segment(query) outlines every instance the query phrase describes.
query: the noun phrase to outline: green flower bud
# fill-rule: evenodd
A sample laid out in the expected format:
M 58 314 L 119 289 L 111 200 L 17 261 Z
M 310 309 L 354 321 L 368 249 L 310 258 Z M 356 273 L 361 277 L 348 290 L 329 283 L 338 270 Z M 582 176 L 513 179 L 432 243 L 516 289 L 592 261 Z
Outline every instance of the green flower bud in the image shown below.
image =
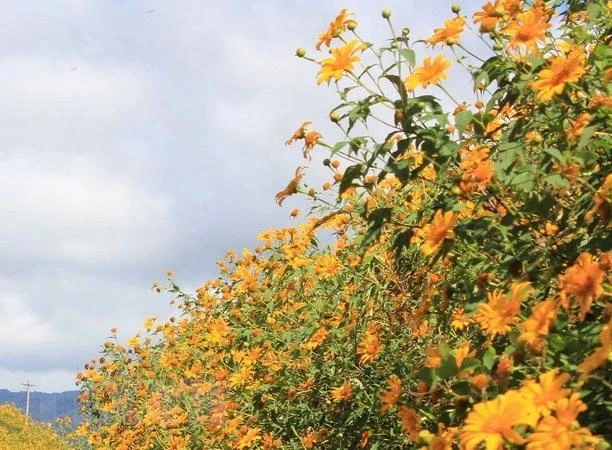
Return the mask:
M 451 8 L 452 12 L 456 14 L 458 14 L 461 10 L 461 8 L 459 4 L 453 4 Z
M 392 13 L 392 11 L 391 10 L 387 8 L 382 11 L 382 17 L 385 19 L 389 19 L 391 17 Z
M 323 165 L 327 167 L 329 167 L 331 164 L 331 160 L 329 158 L 325 158 L 323 161 Z
M 332 111 L 329 116 L 330 120 L 334 123 L 336 123 L 340 121 L 341 117 L 340 113 L 337 111 Z
M 407 36 L 410 32 L 410 29 L 408 27 L 404 27 L 402 30 L 402 34 L 403 36 Z
M 500 51 L 504 49 L 504 45 L 502 43 L 498 42 L 496 42 L 493 47 L 494 50 L 496 51 Z
M 295 55 L 300 58 L 304 57 L 306 54 L 306 49 L 300 47 L 296 50 Z

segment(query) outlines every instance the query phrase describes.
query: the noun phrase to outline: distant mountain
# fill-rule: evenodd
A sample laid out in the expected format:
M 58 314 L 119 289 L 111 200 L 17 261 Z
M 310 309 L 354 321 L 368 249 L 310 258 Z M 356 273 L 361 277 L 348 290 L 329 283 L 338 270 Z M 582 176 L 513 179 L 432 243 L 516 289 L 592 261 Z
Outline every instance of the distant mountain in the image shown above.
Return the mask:
M 36 421 L 54 423 L 56 418 L 70 416 L 74 424 L 79 423 L 81 419 L 79 415 L 77 399 L 79 391 L 65 391 L 67 392 L 54 393 L 30 392 L 30 414 Z M 20 410 L 25 411 L 26 397 L 26 392 L 12 392 L 4 389 L 0 389 L 0 404 L 15 404 Z

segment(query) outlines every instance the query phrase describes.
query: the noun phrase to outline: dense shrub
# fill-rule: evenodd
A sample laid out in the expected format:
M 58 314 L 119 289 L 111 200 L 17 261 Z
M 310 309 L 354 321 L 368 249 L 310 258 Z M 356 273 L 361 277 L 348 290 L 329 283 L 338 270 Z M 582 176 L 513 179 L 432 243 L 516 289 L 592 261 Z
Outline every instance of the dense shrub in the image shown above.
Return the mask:
M 382 12 L 392 35 L 382 48 L 359 37 L 355 16 L 343 9 L 319 37 L 316 50 L 332 50 L 320 59 L 299 48 L 297 55 L 320 66 L 316 82 L 336 87 L 340 103 L 329 115 L 341 138 L 331 143 L 306 121 L 286 143 L 301 146 L 307 164 L 313 154 L 323 154 L 331 179 L 320 189 L 305 185 L 303 167 L 277 196 L 279 205 L 295 194 L 312 198 L 312 212 L 300 226 L 261 232 L 259 248 L 238 255 L 231 251 L 219 265 L 219 277 L 206 283 L 192 296 L 179 290 L 170 273 L 168 292 L 177 297 L 182 316 L 163 324 L 147 319 L 143 332 L 122 345 L 115 338 L 104 344 L 103 354 L 78 375 L 83 409 L 93 417 L 79 429 L 96 449 L 304 449 L 497 448 L 520 446 L 537 449 L 604 447 L 611 434 L 609 355 L 612 337 L 610 297 L 612 183 L 609 127 L 611 108 L 610 4 L 603 1 L 544 1 L 498 0 L 487 3 L 470 19 L 458 9 L 425 40 L 416 40 L 407 28 L 394 32 L 390 10 Z M 462 65 L 473 81 L 473 98 L 457 100 L 444 84 L 450 65 Z M 467 33 L 478 33 L 491 54 L 477 56 L 463 44 Z M 431 55 L 418 59 L 415 48 Z

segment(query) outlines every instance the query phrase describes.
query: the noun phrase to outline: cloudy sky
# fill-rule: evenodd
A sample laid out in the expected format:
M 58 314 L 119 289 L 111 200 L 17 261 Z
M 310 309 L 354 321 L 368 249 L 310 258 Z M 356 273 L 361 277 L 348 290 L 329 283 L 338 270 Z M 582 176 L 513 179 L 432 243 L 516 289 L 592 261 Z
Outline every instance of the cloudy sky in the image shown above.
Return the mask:
M 259 230 L 289 223 L 289 210 L 301 203 L 292 197 L 281 209 L 274 202 L 274 193 L 283 188 L 301 161 L 299 147 L 287 148 L 282 144 L 301 121 L 310 118 L 330 141 L 335 133 L 325 119 L 335 103 L 334 89 L 315 85 L 316 67 L 292 56 L 297 46 L 313 48 L 315 38 L 342 6 L 356 12 L 361 35 L 374 40 L 388 33 L 379 11 L 390 6 L 397 29 L 408 24 L 415 36 L 426 37 L 450 15 L 451 0 L 373 2 L 369 0 L 320 1 L 94 0 L 4 0 L 0 35 L 0 387 L 15 390 L 28 378 L 44 392 L 73 389 L 74 373 L 97 352 L 112 326 L 117 326 L 123 339 L 135 334 L 145 317 L 173 315 L 167 297 L 152 292 L 150 287 L 169 267 L 176 271 L 178 283 L 192 289 L 215 274 L 215 263 L 227 249 L 252 246 Z M 463 9 L 469 13 L 481 2 L 462 1 Z M 321 170 L 314 166 L 309 174 L 316 179 Z

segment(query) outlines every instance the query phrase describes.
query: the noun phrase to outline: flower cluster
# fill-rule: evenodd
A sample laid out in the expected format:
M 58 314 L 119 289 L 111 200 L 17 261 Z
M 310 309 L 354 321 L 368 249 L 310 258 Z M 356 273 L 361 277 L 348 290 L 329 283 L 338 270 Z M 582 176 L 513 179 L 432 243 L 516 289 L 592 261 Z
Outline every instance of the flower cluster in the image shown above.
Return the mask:
M 170 272 L 166 289 L 180 308 L 180 316 L 163 323 L 148 318 L 141 333 L 123 342 L 113 330 L 101 353 L 78 374 L 83 412 L 91 417 L 78 431 L 95 449 L 397 449 L 604 448 L 610 436 L 610 353 L 612 349 L 612 226 L 612 147 L 608 130 L 612 112 L 610 55 L 611 4 L 602 0 L 490 0 L 470 18 L 454 6 L 452 15 L 426 39 L 413 39 L 407 27 L 398 35 L 390 25 L 390 38 L 381 48 L 360 38 L 352 13 L 343 9 L 316 41 L 316 48 L 330 47 L 330 55 L 317 61 L 300 49 L 297 55 L 314 63 L 317 83 L 335 86 L 340 102 L 330 113 L 330 128 L 316 131 L 305 121 L 286 143 L 302 142 L 305 164 L 321 163 L 330 176 L 321 187 L 309 185 L 302 165 L 276 197 L 279 206 L 301 194 L 312 201 L 311 214 L 295 226 L 261 232 L 257 248 L 229 253 L 218 264 L 219 276 L 206 282 L 192 295 L 181 291 Z M 473 80 L 473 92 L 458 101 L 445 85 L 452 63 Z M 474 26 L 490 50 L 480 58 L 467 48 Z M 385 10 L 382 15 L 391 26 L 391 11 Z

